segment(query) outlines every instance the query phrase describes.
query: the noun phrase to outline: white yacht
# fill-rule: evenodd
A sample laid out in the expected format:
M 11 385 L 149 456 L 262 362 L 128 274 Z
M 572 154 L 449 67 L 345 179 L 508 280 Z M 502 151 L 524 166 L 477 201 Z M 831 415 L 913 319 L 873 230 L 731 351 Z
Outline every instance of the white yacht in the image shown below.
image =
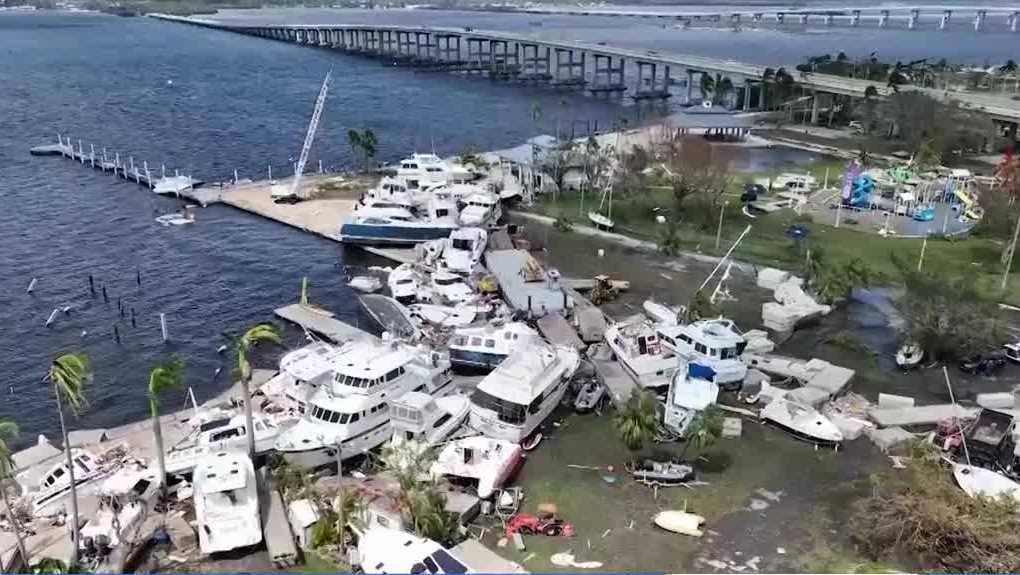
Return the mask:
M 442 252 L 442 261 L 447 269 L 456 273 L 471 274 L 480 263 L 486 246 L 487 234 L 482 228 L 461 228 L 452 232 L 447 240 Z
M 466 197 L 460 202 L 461 208 L 459 217 L 460 225 L 484 228 L 495 227 L 502 217 L 502 206 L 499 198 L 496 194 L 481 190 Z
M 370 200 L 366 203 L 357 205 L 355 210 L 341 225 L 339 231 L 339 239 L 345 243 L 388 244 L 411 244 L 448 237 L 452 231 L 458 228 L 456 206 L 449 202 L 432 198 L 423 209 L 423 213 L 416 214 L 402 206 Z
M 447 438 L 464 423 L 468 415 L 470 402 L 467 397 L 460 395 L 452 395 L 436 398 L 421 392 L 410 392 L 390 402 L 390 412 L 393 444 L 405 441 L 416 441 L 428 446 L 433 446 Z
M 497 326 L 490 324 L 479 327 L 465 327 L 456 330 L 449 344 L 450 360 L 454 369 L 463 368 L 490 371 L 496 367 L 510 354 L 515 350 L 526 345 L 530 342 L 538 339 L 538 333 L 524 322 L 512 322 Z
M 422 280 L 421 274 L 412 263 L 404 263 L 391 271 L 387 279 L 387 283 L 391 296 L 400 303 L 406 305 L 411 304 L 417 301 L 418 295 Z M 452 233 L 457 233 L 458 230 Z
M 162 484 L 155 470 L 146 467 L 128 466 L 119 470 L 100 484 L 97 494 L 100 504 L 98 510 L 90 516 L 80 532 L 81 540 L 80 548 L 82 557 L 101 564 L 109 557 L 112 549 L 122 545 L 131 546 L 140 537 L 148 537 L 148 534 L 139 533 L 139 528 L 149 512 L 149 504 Z
M 451 303 L 453 304 L 465 302 L 471 299 L 475 296 L 475 292 L 465 281 L 463 277 L 455 273 L 445 270 L 438 270 L 432 273 L 430 289 L 441 298 L 444 303 Z
M 360 534 L 358 544 L 358 553 L 361 570 L 367 574 L 399 573 L 422 574 L 462 574 L 475 572 L 449 550 L 433 540 L 422 538 L 402 530 L 385 527 L 375 526 Z
M 672 349 L 662 345 L 658 334 L 652 324 L 642 320 L 629 323 L 617 323 L 606 328 L 605 340 L 627 374 L 642 388 L 659 388 L 669 385 L 671 377 L 678 367 L 679 359 Z
M 195 509 L 198 526 L 200 548 L 203 554 L 218 553 L 261 543 L 263 537 L 254 467 L 247 455 L 242 452 L 229 452 L 225 451 L 207 455 L 196 468 L 193 477 Z
M 410 157 L 401 160 L 396 172 L 396 179 L 404 184 L 408 190 L 414 190 L 425 187 L 448 184 L 464 183 L 474 179 L 474 175 L 464 166 L 443 160 L 434 154 L 414 154 Z
M 156 181 L 152 189 L 155 194 L 171 194 L 178 195 L 192 187 L 194 183 L 193 179 L 189 176 L 181 175 L 163 177 Z
M 702 367 L 697 376 L 716 382 L 721 388 L 740 387 L 747 372 L 747 367 L 739 358 L 747 344 L 746 340 L 731 320 L 720 319 L 703 320 L 684 325 L 657 325 L 656 330 L 662 345 L 693 364 Z
M 419 391 L 438 396 L 450 393 L 454 388 L 447 358 L 424 348 L 413 347 L 394 341 L 366 340 L 354 340 L 322 357 L 308 359 L 314 364 L 328 363 L 331 382 L 318 385 L 307 397 L 302 418 L 294 425 L 280 434 L 274 446 L 289 462 L 306 467 L 317 467 L 333 463 L 338 446 L 344 458 L 364 453 L 382 444 L 392 436 L 388 403 L 410 391 Z
M 23 485 L 31 499 L 34 515 L 38 517 L 45 516 L 58 509 L 63 502 L 65 496 L 70 490 L 70 482 L 67 470 L 66 456 L 61 455 L 47 472 L 40 477 L 34 484 L 26 484 L 23 478 L 19 475 L 19 480 Z M 71 453 L 74 464 L 75 482 L 76 488 L 105 476 L 107 471 L 99 462 L 98 458 L 89 451 L 79 448 L 72 448 Z
M 211 453 L 229 450 L 247 451 L 246 417 L 242 414 L 227 418 L 215 420 L 201 425 L 198 430 L 198 435 L 191 441 L 185 442 L 170 449 L 166 458 L 166 469 L 168 474 L 189 474 L 202 459 Z M 280 430 L 277 420 L 265 414 L 256 412 L 253 416 L 253 425 L 255 433 L 256 454 L 261 454 L 273 449 Z
M 490 497 L 498 489 L 508 482 L 523 462 L 523 448 L 517 443 L 479 436 L 458 439 L 450 442 L 440 451 L 430 470 L 430 474 L 435 478 L 445 477 L 455 483 L 469 483 L 475 487 L 478 497 L 485 499 Z
M 519 347 L 479 383 L 471 398 L 470 426 L 490 438 L 520 442 L 531 436 L 542 422 L 548 417 L 560 402 L 569 384 L 569 380 L 577 368 L 580 360 L 577 350 L 564 346 L 554 346 L 534 339 L 529 345 Z
M 676 370 L 672 376 L 666 401 L 663 421 L 664 425 L 672 431 L 683 436 L 696 415 L 718 401 L 719 387 L 715 382 L 692 375 L 689 364 Z

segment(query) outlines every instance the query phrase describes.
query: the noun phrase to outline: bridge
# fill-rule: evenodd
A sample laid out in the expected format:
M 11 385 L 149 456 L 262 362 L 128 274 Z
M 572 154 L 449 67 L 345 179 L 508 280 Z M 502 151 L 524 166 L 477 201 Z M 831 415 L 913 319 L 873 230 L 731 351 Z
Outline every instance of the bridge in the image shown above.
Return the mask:
M 813 22 L 819 22 L 829 25 L 841 24 L 856 27 L 864 23 L 874 23 L 880 28 L 885 28 L 896 22 L 903 22 L 908 29 L 916 29 L 924 21 L 934 21 L 942 31 L 958 20 L 971 23 L 975 31 L 983 31 L 992 19 L 999 19 L 1009 30 L 1016 32 L 1020 26 L 1020 6 L 959 6 L 937 5 L 931 6 L 821 7 L 820 8 L 717 11 L 637 10 L 609 8 L 530 7 L 526 8 L 500 8 L 501 12 L 537 14 L 668 19 L 686 24 L 707 23 L 741 25 L 745 23 L 756 24 L 774 23 L 780 25 L 791 23 L 803 25 Z
M 395 63 L 432 69 L 484 74 L 497 79 L 546 83 L 556 86 L 584 89 L 594 94 L 627 94 L 636 100 L 663 99 L 673 96 L 676 85 L 686 87 L 688 102 L 702 74 L 719 74 L 729 77 L 742 96 L 744 110 L 766 107 L 765 92 L 761 88 L 766 66 L 708 57 L 623 48 L 565 40 L 544 40 L 518 34 L 460 28 L 371 25 L 235 25 L 204 19 L 153 15 L 160 19 L 277 40 L 391 59 Z M 882 98 L 893 92 L 885 83 L 810 72 L 798 78 L 797 85 L 813 94 L 812 120 L 817 122 L 821 95 L 840 95 L 863 99 L 871 88 Z M 919 90 L 941 101 L 956 101 L 965 107 L 983 112 L 996 121 L 1007 124 L 1014 137 L 1020 120 L 1020 103 L 1000 96 L 968 92 L 952 92 L 901 85 L 900 90 Z

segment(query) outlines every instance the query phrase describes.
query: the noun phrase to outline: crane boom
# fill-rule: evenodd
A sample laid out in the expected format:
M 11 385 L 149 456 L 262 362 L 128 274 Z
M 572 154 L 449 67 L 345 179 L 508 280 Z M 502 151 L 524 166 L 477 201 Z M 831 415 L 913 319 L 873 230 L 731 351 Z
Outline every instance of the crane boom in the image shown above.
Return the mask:
M 302 197 L 299 193 L 299 186 L 303 175 L 303 171 L 311 148 L 327 95 L 328 89 L 331 79 L 332 70 L 330 70 L 325 77 L 316 101 L 315 106 L 295 170 L 295 173 L 290 192 L 291 197 Z

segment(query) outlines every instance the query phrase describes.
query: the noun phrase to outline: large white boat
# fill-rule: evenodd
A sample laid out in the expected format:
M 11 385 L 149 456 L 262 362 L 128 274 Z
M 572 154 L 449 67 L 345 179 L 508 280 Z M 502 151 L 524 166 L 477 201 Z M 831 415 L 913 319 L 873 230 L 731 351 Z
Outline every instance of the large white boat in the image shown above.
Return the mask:
M 339 236 L 341 241 L 347 243 L 386 244 L 411 244 L 448 237 L 452 231 L 459 227 L 456 206 L 449 202 L 434 198 L 429 200 L 418 215 L 403 207 L 387 203 L 380 206 L 379 202 L 373 201 L 356 206 L 355 210 L 340 227 Z
M 481 327 L 466 327 L 457 329 L 449 343 L 450 360 L 454 369 L 465 369 L 490 371 L 496 367 L 515 350 L 538 338 L 538 333 L 524 322 L 512 322 L 500 325 L 489 324 Z
M 38 517 L 50 515 L 65 503 L 63 498 L 70 492 L 70 475 L 67 470 L 66 457 L 62 455 L 36 482 L 27 482 L 25 477 L 19 476 L 18 480 L 24 486 L 27 493 L 31 498 L 33 514 Z M 92 482 L 105 476 L 108 470 L 101 465 L 97 457 L 87 450 L 78 448 L 71 448 L 71 454 L 75 467 L 75 486 L 80 488 L 84 484 Z
M 471 398 L 470 426 L 490 438 L 519 442 L 528 438 L 559 404 L 580 361 L 577 350 L 564 346 L 553 346 L 541 341 L 532 340 L 529 345 L 519 347 L 479 383 Z
M 442 252 L 442 262 L 448 270 L 458 273 L 470 274 L 479 266 L 486 246 L 487 234 L 482 228 L 462 228 L 452 232 L 447 240 Z
M 689 425 L 699 412 L 716 403 L 719 392 L 719 387 L 715 382 L 692 375 L 689 364 L 684 364 L 673 373 L 665 405 L 663 424 L 669 429 L 680 436 L 685 434 Z
M 458 274 L 445 270 L 438 270 L 432 273 L 430 288 L 432 292 L 441 298 L 443 303 L 457 304 L 458 303 L 466 302 L 475 296 L 474 290 L 466 283 L 465 278 Z
M 416 190 L 420 188 L 439 185 L 465 183 L 474 179 L 474 174 L 466 167 L 456 163 L 444 161 L 434 154 L 413 154 L 412 156 L 401 160 L 396 172 L 396 179 L 404 184 L 408 190 Z
M 642 388 L 659 388 L 669 385 L 671 377 L 678 367 L 679 359 L 672 349 L 662 345 L 658 334 L 652 324 L 642 320 L 631 323 L 617 323 L 606 328 L 605 340 L 627 374 Z
M 392 435 L 392 442 L 415 441 L 427 446 L 433 446 L 447 438 L 462 425 L 467 418 L 470 404 L 467 397 L 460 395 L 451 395 L 435 398 L 428 394 L 420 392 L 409 392 L 391 402 L 389 411 L 391 419 Z
M 172 194 L 177 195 L 193 187 L 194 182 L 191 176 L 181 175 L 163 177 L 156 181 L 153 187 L 153 192 L 157 194 Z
M 302 417 L 296 424 L 280 434 L 275 445 L 288 461 L 300 466 L 317 467 L 333 463 L 339 446 L 343 458 L 353 457 L 379 446 L 392 437 L 388 403 L 410 391 L 421 391 L 438 397 L 454 390 L 447 357 L 424 348 L 413 347 L 394 341 L 356 340 L 334 349 L 328 355 L 307 358 L 310 364 L 327 363 L 331 381 L 318 386 L 307 395 Z
M 419 537 L 402 530 L 385 527 L 375 526 L 360 534 L 358 544 L 358 555 L 362 572 L 369 574 L 397 573 L 430 574 L 462 574 L 475 572 L 451 552 L 435 541 Z
M 731 320 L 721 319 L 703 320 L 684 325 L 657 325 L 656 331 L 663 346 L 702 369 L 697 372 L 697 377 L 712 380 L 724 389 L 741 386 L 748 368 L 739 358 L 747 344 L 746 340 Z
M 400 303 L 406 305 L 415 303 L 417 300 L 422 281 L 422 275 L 412 263 L 404 263 L 391 271 L 387 279 L 387 283 L 391 296 Z M 457 233 L 458 230 L 452 233 Z
M 100 504 L 98 510 L 90 516 L 81 530 L 80 554 L 84 559 L 100 564 L 109 560 L 112 550 L 121 546 L 129 547 L 143 538 L 147 538 L 149 534 L 138 532 L 150 509 L 150 505 L 162 483 L 155 470 L 146 467 L 126 466 L 106 479 L 100 484 L 97 494 Z
M 189 474 L 207 454 L 229 450 L 247 451 L 246 417 L 242 414 L 227 418 L 215 420 L 201 425 L 194 440 L 182 443 L 169 450 L 166 459 L 166 470 L 168 474 Z M 253 425 L 255 433 L 256 454 L 266 453 L 274 447 L 280 428 L 276 419 L 265 414 L 255 412 L 253 416 Z
M 458 439 L 450 442 L 440 451 L 430 470 L 431 475 L 436 478 L 444 477 L 455 483 L 468 483 L 475 487 L 478 496 L 484 499 L 492 496 L 494 492 L 510 480 L 523 461 L 523 448 L 517 443 L 479 436 Z
M 254 468 L 250 459 L 243 452 L 225 451 L 210 454 L 199 463 L 194 472 L 195 509 L 198 526 L 200 548 L 203 554 L 222 552 L 258 544 L 263 538 Z
M 458 203 L 461 207 L 459 218 L 461 225 L 483 228 L 490 228 L 497 225 L 502 216 L 502 206 L 498 195 L 486 191 L 482 191 L 471 194 Z

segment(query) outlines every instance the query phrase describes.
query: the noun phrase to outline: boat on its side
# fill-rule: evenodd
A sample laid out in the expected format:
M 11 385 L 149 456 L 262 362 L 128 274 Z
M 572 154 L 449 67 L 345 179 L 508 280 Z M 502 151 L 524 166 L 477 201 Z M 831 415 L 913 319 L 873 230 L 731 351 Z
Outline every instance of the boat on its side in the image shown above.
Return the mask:
M 579 365 L 580 359 L 576 349 L 565 346 L 554 346 L 538 340 L 532 340 L 529 344 L 518 348 L 480 382 L 471 397 L 470 426 L 488 437 L 519 443 L 532 435 L 560 402 L 569 385 L 569 381 Z
M 1010 497 L 1020 505 L 1020 484 L 999 473 L 992 470 L 976 466 L 959 463 L 953 463 L 953 474 L 956 481 L 963 491 L 968 495 L 975 498 L 980 496 L 993 498 L 1004 497 Z
M 355 212 L 342 223 L 339 230 L 339 238 L 343 243 L 399 245 L 414 244 L 448 237 L 452 231 L 458 228 L 456 207 L 450 203 L 431 198 L 422 215 L 417 215 L 403 207 L 392 205 L 382 208 L 376 203 L 356 206 Z
M 670 486 L 679 485 L 693 480 L 695 475 L 694 468 L 689 464 L 672 461 L 658 461 L 650 459 L 643 459 L 627 462 L 626 468 L 635 481 L 651 486 Z
M 458 439 L 447 443 L 439 453 L 430 470 L 430 474 L 435 478 L 445 477 L 454 483 L 466 483 L 474 487 L 478 496 L 483 499 L 489 498 L 512 478 L 522 463 L 524 451 L 518 443 L 481 436 L 474 436 Z
M 762 410 L 760 414 L 760 419 L 774 424 L 790 433 L 796 437 L 815 444 L 828 445 L 836 445 L 843 441 L 843 434 L 835 424 L 811 406 L 788 398 L 785 393 L 774 397 Z
M 489 372 L 494 369 L 516 349 L 538 338 L 538 332 L 523 322 L 511 322 L 496 326 L 490 324 L 480 327 L 465 327 L 456 329 L 449 345 L 451 363 L 454 369 Z
M 663 423 L 671 431 L 681 436 L 685 435 L 688 427 L 698 413 L 706 409 L 717 402 L 720 387 L 713 381 L 692 375 L 698 371 L 697 366 L 687 364 L 676 370 L 672 378 L 665 405 Z
M 200 548 L 203 554 L 211 554 L 255 545 L 261 542 L 263 537 L 253 463 L 243 452 L 231 451 L 222 451 L 206 456 L 194 471 L 195 509 L 198 526 Z
M 198 436 L 193 440 L 176 446 L 168 451 L 166 458 L 166 470 L 168 474 L 186 475 L 191 473 L 198 464 L 211 453 L 230 450 L 247 450 L 246 417 L 242 414 L 228 418 L 214 420 L 200 425 Z M 253 415 L 253 426 L 255 430 L 256 455 L 260 455 L 272 450 L 280 431 L 280 424 L 275 418 L 256 411 Z

